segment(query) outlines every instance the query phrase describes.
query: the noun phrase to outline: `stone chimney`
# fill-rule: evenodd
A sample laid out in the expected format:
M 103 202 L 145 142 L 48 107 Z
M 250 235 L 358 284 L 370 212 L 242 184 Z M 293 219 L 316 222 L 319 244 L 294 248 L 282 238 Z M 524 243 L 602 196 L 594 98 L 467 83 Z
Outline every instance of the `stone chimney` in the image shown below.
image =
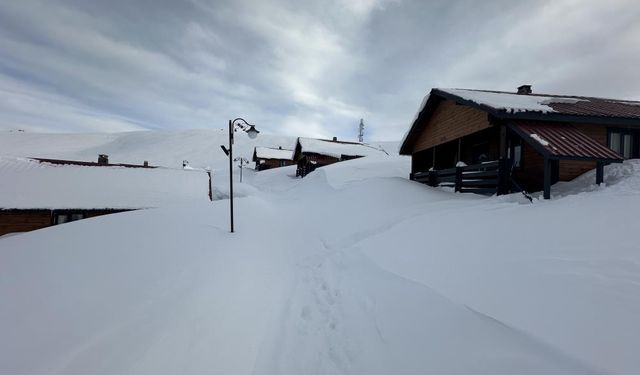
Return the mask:
M 332 140 L 332 141 L 336 142 L 337 141 L 337 137 L 334 136 Z
M 104 154 L 99 154 L 98 159 L 98 164 L 101 165 L 105 165 L 109 164 L 108 157 L 108 155 Z
M 532 94 L 532 86 L 530 85 L 522 85 L 517 88 L 517 94 L 522 95 L 527 95 Z

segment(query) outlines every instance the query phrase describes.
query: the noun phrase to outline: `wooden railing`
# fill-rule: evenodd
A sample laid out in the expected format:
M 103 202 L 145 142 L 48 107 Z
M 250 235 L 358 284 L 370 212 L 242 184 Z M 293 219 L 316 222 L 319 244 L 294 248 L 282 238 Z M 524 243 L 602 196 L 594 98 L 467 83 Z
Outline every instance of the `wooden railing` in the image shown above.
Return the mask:
M 508 192 L 509 161 L 507 158 L 483 163 L 440 170 L 432 170 L 424 172 L 418 172 L 411 174 L 410 178 L 415 181 L 427 184 L 431 186 L 446 186 L 453 187 L 456 192 L 486 194 L 504 194 Z

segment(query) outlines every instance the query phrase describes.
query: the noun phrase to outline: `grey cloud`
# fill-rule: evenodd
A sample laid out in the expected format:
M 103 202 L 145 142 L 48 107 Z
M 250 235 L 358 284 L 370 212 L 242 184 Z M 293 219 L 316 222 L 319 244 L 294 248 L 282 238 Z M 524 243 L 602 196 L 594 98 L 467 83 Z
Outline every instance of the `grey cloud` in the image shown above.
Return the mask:
M 149 128 L 219 128 L 231 117 L 243 116 L 261 125 L 264 131 L 284 134 L 354 138 L 359 117 L 365 117 L 368 139 L 400 139 L 424 94 L 433 86 L 511 89 L 521 83 L 532 83 L 537 91 L 640 98 L 640 75 L 634 74 L 640 55 L 635 46 L 640 35 L 637 23 L 640 7 L 631 0 L 615 0 L 607 2 L 570 0 L 518 2 L 504 0 L 484 1 L 401 1 L 397 0 L 263 1 L 47 1 L 27 0 L 0 3 L 0 130 L 18 127 L 43 131 L 116 131 Z

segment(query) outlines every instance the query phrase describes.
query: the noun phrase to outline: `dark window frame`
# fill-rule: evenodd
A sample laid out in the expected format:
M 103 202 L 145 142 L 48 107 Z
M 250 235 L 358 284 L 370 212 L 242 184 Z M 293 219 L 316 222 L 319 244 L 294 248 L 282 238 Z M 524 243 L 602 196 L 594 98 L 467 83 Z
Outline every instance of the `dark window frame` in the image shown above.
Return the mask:
M 606 146 L 611 148 L 611 137 L 612 133 L 620 134 L 620 150 L 619 154 L 624 157 L 625 152 L 624 143 L 624 136 L 627 135 L 631 136 L 631 147 L 630 156 L 628 159 L 640 158 L 640 130 L 636 129 L 613 127 L 607 127 L 607 142 Z
M 58 225 L 71 222 L 85 219 L 88 217 L 86 212 L 82 210 L 53 210 L 51 217 L 51 221 L 52 221 L 51 225 Z M 67 218 L 64 222 L 60 222 L 59 217 L 63 216 Z M 80 214 L 81 218 L 75 218 L 73 217 Z

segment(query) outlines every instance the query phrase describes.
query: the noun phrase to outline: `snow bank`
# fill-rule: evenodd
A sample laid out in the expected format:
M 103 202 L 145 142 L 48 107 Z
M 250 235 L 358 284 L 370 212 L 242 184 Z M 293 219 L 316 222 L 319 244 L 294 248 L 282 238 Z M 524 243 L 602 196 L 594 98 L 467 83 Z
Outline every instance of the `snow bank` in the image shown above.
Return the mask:
M 328 165 L 301 179 L 292 178 L 292 166 L 248 175 L 246 186 L 254 185 L 250 196 L 236 200 L 236 234 L 228 233 L 228 201 L 160 208 L 94 218 L 0 239 L 0 373 L 5 374 L 177 374 L 221 373 L 226 374 L 425 374 L 636 374 L 640 366 L 640 259 L 637 236 L 637 209 L 640 205 L 640 165 L 636 162 L 606 167 L 605 186 L 585 192 L 588 177 L 563 186 L 578 193 L 532 204 L 517 204 L 501 198 L 449 193 L 407 180 L 408 157 L 366 158 Z

